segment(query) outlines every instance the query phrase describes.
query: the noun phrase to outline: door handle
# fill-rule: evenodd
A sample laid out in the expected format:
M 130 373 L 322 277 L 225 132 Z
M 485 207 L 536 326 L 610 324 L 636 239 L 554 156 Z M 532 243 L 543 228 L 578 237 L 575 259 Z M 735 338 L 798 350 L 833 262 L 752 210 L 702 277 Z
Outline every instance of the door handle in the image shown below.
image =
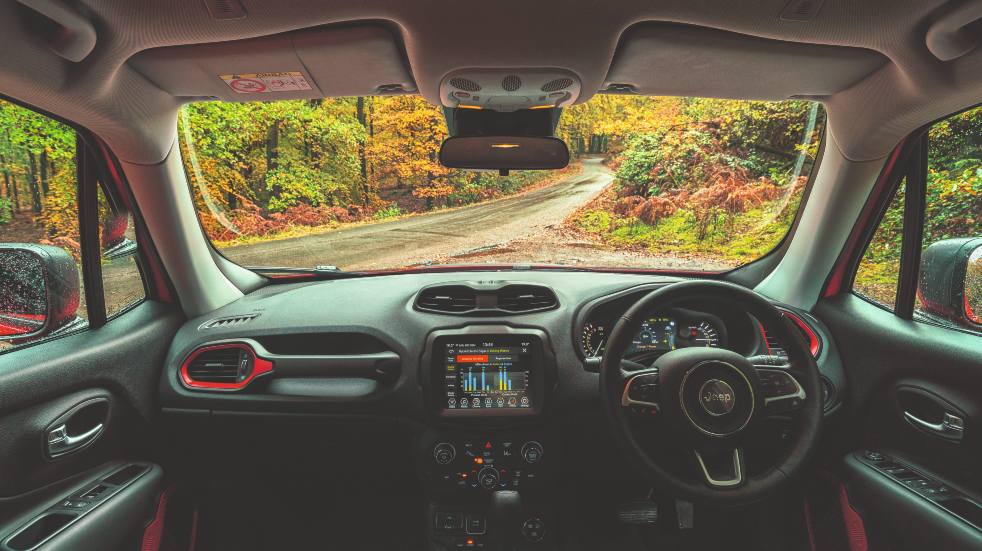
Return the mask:
M 104 428 L 103 422 L 98 424 L 82 433 L 77 435 L 68 435 L 67 424 L 62 424 L 51 430 L 47 433 L 47 450 L 50 457 L 57 457 L 72 452 L 90 443 L 100 436 Z
M 943 414 L 943 420 L 939 423 L 934 423 L 926 421 L 907 411 L 904 411 L 904 417 L 913 425 L 948 439 L 961 440 L 964 434 L 964 422 L 962 418 L 947 412 Z

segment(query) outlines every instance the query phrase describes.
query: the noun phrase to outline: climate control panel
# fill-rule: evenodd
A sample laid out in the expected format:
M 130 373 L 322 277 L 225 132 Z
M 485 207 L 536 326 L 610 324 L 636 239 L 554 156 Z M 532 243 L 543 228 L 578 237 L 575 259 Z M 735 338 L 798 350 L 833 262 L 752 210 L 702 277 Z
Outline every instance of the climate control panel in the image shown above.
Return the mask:
M 543 443 L 533 435 L 525 436 L 489 438 L 473 437 L 439 437 L 427 443 L 422 465 L 427 481 L 439 490 L 455 490 L 484 491 L 533 489 L 541 483 L 548 455 Z

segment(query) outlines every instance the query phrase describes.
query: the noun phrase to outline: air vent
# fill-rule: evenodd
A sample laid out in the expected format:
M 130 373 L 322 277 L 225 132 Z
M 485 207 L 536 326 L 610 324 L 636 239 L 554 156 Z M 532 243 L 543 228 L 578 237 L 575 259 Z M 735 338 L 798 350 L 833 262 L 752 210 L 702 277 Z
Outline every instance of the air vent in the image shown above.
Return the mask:
M 782 314 L 791 321 L 801 334 L 808 345 L 810 354 L 815 358 L 819 356 L 821 348 L 821 341 L 817 334 L 807 323 L 795 314 L 787 311 L 782 311 Z M 784 345 L 780 340 L 773 336 L 761 326 L 761 331 L 764 338 L 768 354 L 787 358 L 787 351 Z
M 477 294 L 475 290 L 463 285 L 449 285 L 447 286 L 432 287 L 422 290 L 417 298 L 416 307 L 422 310 L 443 313 L 465 313 L 477 308 Z
M 550 309 L 558 306 L 558 301 L 554 293 L 546 287 L 531 285 L 509 285 L 498 291 L 497 308 L 508 312 L 530 312 Z
M 202 0 L 210 16 L 216 20 L 236 20 L 246 18 L 246 12 L 239 0 Z
M 521 86 L 522 82 L 520 78 L 516 75 L 508 75 L 503 79 L 501 84 L 503 89 L 510 92 L 518 90 Z
M 454 77 L 449 80 L 450 85 L 458 89 L 470 92 L 476 92 L 481 90 L 481 86 L 475 81 L 461 77 Z
M 552 92 L 561 90 L 567 88 L 573 84 L 573 80 L 569 78 L 559 78 L 550 81 L 545 84 L 541 87 L 541 91 L 548 92 Z
M 224 317 L 211 320 L 206 322 L 200 326 L 200 329 L 210 329 L 225 328 L 245 324 L 259 317 L 259 314 L 247 314 L 245 315 Z
M 224 343 L 201 347 L 190 354 L 184 362 L 180 371 L 181 378 L 186 387 L 200 389 L 237 390 L 245 387 L 257 376 L 272 370 L 272 363 L 256 356 L 251 347 L 243 343 Z

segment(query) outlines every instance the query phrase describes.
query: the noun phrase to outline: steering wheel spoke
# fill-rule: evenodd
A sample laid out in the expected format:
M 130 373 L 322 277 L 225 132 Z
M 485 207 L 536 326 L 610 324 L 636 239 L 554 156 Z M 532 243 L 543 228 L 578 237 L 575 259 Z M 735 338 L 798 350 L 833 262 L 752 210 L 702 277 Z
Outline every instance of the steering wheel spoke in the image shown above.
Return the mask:
M 624 387 L 621 399 L 621 406 L 627 409 L 632 413 L 637 415 L 652 416 L 656 415 L 660 410 L 658 402 L 658 385 L 659 373 L 658 368 L 650 368 L 636 362 L 628 360 L 621 360 L 621 376 L 624 381 Z
M 747 472 L 743 450 L 739 446 L 734 448 L 721 451 L 701 451 L 697 449 L 692 450 L 698 470 L 704 482 L 712 488 L 719 489 L 736 488 L 744 483 Z
M 791 412 L 801 409 L 807 396 L 805 390 L 795 376 L 788 360 L 782 356 L 752 356 L 747 358 L 754 367 L 759 377 L 764 400 L 765 414 L 779 414 Z

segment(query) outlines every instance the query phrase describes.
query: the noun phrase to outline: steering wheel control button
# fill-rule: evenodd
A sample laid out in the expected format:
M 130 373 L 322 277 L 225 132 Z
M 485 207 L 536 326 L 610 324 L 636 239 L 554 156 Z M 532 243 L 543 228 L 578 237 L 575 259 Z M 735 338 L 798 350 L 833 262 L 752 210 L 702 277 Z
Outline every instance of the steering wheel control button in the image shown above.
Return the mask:
M 522 456 L 525 461 L 530 464 L 538 463 L 542 458 L 544 451 L 542 445 L 535 441 L 529 441 L 524 444 L 521 451 Z
M 798 386 L 791 375 L 783 371 L 773 370 L 759 370 L 759 374 L 763 391 L 765 398 L 771 398 L 794 394 L 798 391 Z
M 545 538 L 545 523 L 539 517 L 533 517 L 526 520 L 523 524 L 521 530 L 523 537 L 530 543 L 539 543 Z
M 456 448 L 450 443 L 443 442 L 435 445 L 433 452 L 433 456 L 436 463 L 440 465 L 446 465 L 452 462 L 456 456 Z
M 705 411 L 711 415 L 716 416 L 722 416 L 728 414 L 734 409 L 735 403 L 735 394 L 733 388 L 727 383 L 719 379 L 708 379 L 701 387 L 699 393 L 699 400 Z
M 488 466 L 483 468 L 478 474 L 478 481 L 482 487 L 488 490 L 496 490 L 500 482 L 500 476 L 499 472 L 496 468 Z

